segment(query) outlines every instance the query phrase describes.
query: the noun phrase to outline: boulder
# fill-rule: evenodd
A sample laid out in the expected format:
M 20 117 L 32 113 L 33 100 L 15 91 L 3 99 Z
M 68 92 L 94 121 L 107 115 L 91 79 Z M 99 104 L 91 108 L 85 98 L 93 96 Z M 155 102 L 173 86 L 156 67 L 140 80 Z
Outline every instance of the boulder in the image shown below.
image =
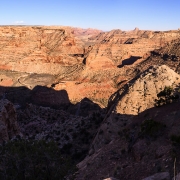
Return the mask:
M 141 180 L 170 180 L 170 176 L 169 172 L 160 172 L 162 173 L 157 173 L 151 176 L 147 177 Z
M 111 177 L 107 178 L 103 180 L 118 180 L 118 179 Z
M 161 65 L 163 66 L 153 66 L 151 67 L 140 75 L 135 81 L 130 84 L 128 89 L 124 96 L 120 96 L 122 97 L 117 106 L 116 105 L 116 110 L 118 113 L 125 114 L 131 114 L 136 115 L 146 110 L 147 109 L 154 107 L 155 103 L 155 99 L 157 99 L 157 94 L 165 88 L 165 86 L 170 86 L 174 88 L 177 86 L 180 81 L 180 76 L 166 65 Z

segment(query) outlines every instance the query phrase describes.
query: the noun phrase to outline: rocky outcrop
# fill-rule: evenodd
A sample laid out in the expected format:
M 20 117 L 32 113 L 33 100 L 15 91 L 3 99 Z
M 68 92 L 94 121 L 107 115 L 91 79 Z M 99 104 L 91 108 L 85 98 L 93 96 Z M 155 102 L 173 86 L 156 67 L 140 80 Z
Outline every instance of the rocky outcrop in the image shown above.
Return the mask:
M 180 59 L 180 39 L 178 39 L 180 38 L 176 39 L 168 43 L 167 44 L 167 45 L 162 48 L 161 49 L 156 51 L 158 54 L 156 55 L 159 55 L 166 60 L 171 59 L 174 61 L 176 61 Z
M 170 176 L 169 172 L 164 172 L 160 173 L 157 173 L 153 175 L 143 179 L 144 180 L 170 180 Z
M 155 99 L 157 99 L 157 94 L 164 89 L 165 86 L 177 87 L 180 82 L 180 76 L 168 67 L 164 65 L 162 66 L 153 66 L 139 76 L 137 79 L 132 81 L 132 84 L 129 84 L 129 87 L 125 88 L 122 90 L 118 91 L 116 95 L 112 98 L 112 102 L 109 100 L 109 112 L 105 121 L 101 126 L 95 138 L 90 151 L 90 154 L 95 152 L 106 144 L 117 138 L 119 131 L 132 122 L 133 115 L 137 115 L 148 109 L 155 107 Z
M 20 133 L 19 127 L 17 123 L 17 116 L 15 108 L 13 104 L 9 101 L 5 99 L 1 99 L 3 100 L 0 100 L 0 143 L 3 143 L 1 142 L 6 141 L 13 138 L 14 137 L 21 134 Z
M 123 114 L 132 114 L 137 115 L 137 114 L 142 112 L 147 109 L 154 107 L 154 103 L 158 93 L 163 90 L 165 86 L 169 86 L 176 87 L 180 82 L 180 76 L 168 67 L 164 65 L 160 66 L 153 66 L 140 75 L 140 77 L 131 84 L 130 84 L 129 88 L 127 92 L 121 99 L 118 103 L 116 107 L 116 112 Z
M 180 122 L 179 120 L 180 116 L 179 108 L 180 102 L 176 102 L 159 108 L 155 107 L 147 110 L 135 116 L 130 116 L 112 113 L 109 118 L 103 121 L 98 135 L 99 139 L 93 142 L 94 147 L 98 147 L 94 153 L 89 155 L 81 162 L 78 165 L 79 170 L 76 179 L 81 180 L 86 180 L 103 179 L 107 177 L 114 177 L 118 179 L 128 180 L 139 180 L 148 177 L 148 178 L 157 177 L 157 179 L 166 178 L 171 179 L 174 175 L 174 164 L 176 165 L 175 169 L 177 174 L 179 167 L 178 160 L 180 156 L 179 144 L 179 140 L 180 130 L 179 132 Z M 142 129 L 147 121 L 157 122 L 153 124 L 147 124 L 146 128 Z M 100 140 L 102 144 L 98 148 Z M 178 138 L 173 140 L 172 136 Z M 128 122 L 129 117 L 132 122 Z
M 82 62 L 83 58 L 84 50 L 82 41 L 79 39 L 74 37 L 72 33 L 68 29 L 59 27 L 18 27 L 4 26 L 0 28 L 0 63 L 0 69 L 4 69 L 8 70 L 26 72 L 42 73 L 57 74 L 62 66 L 72 65 L 77 64 Z
M 157 31 L 143 31 L 136 28 L 135 30 L 131 31 L 127 31 L 127 32 L 119 30 L 113 30 L 109 32 L 100 33 L 98 36 L 94 37 L 97 43 L 93 46 L 91 51 L 90 51 L 86 61 L 87 62 L 87 66 L 91 68 L 111 68 L 114 66 L 122 65 L 126 65 L 133 64 L 136 60 L 141 61 L 147 58 L 154 49 L 158 49 L 162 47 L 167 43 L 179 37 L 179 31 L 155 32 Z M 107 64 L 107 66 L 105 66 L 101 67 L 101 63 L 103 64 Z
M 105 107 L 107 104 L 107 100 L 111 94 L 115 91 L 116 91 L 116 88 L 112 86 L 113 82 L 110 81 L 104 82 L 95 83 L 97 82 L 85 82 L 81 83 L 80 81 L 64 81 L 55 85 L 54 89 L 57 90 L 66 90 L 70 100 L 72 103 L 76 103 L 80 101 L 85 97 L 86 97 L 92 100 L 96 103 L 98 103 L 101 107 Z

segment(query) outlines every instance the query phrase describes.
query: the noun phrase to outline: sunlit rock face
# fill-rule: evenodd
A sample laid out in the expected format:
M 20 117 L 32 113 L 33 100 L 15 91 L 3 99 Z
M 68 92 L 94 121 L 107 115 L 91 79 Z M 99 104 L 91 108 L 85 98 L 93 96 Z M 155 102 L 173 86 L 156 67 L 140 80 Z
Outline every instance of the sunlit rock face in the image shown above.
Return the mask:
M 4 69 L 8 70 L 25 72 L 42 73 L 57 74 L 61 66 L 73 65 L 82 62 L 83 58 L 84 49 L 83 44 L 79 39 L 74 37 L 70 30 L 68 28 L 48 27 L 16 27 L 6 26 L 4 27 L 0 27 L 0 69 Z
M 170 87 L 177 87 L 180 82 L 180 76 L 171 69 L 165 65 L 161 65 L 163 66 L 153 66 L 140 75 L 140 76 L 129 88 L 127 92 L 118 103 L 116 109 L 118 113 L 126 114 L 130 114 L 137 115 L 137 114 L 142 112 L 155 106 L 155 99 L 157 99 L 157 94 L 165 88 L 165 86 Z
M 102 106 L 106 106 L 111 95 L 118 90 L 118 88 L 136 76 L 139 70 L 143 71 L 153 65 L 159 62 L 155 60 L 142 64 L 150 56 L 152 51 L 171 44 L 171 41 L 179 37 L 179 31 L 169 31 L 165 32 L 140 30 L 137 28 L 131 31 L 114 30 L 107 32 L 94 29 L 86 29 L 58 26 L 0 26 L 0 86 L 24 86 L 31 90 L 38 85 L 43 86 L 50 87 L 57 91 L 62 90 L 66 90 L 70 101 L 74 103 L 79 101 L 86 97 L 92 100 Z M 177 65 L 173 61 L 171 68 Z
M 120 66 L 133 64 L 136 60 L 138 62 L 143 60 L 147 58 L 152 50 L 161 48 L 162 47 L 169 42 L 179 37 L 179 31 L 166 31 L 162 32 L 158 31 L 150 31 L 140 30 L 136 27 L 133 31 L 129 31 L 113 30 L 109 32 L 105 32 L 99 33 L 99 35 L 91 37 L 90 39 L 96 41 L 96 43 L 92 48 L 92 49 L 89 54 L 86 61 L 88 67 L 96 69 L 97 67 L 98 69 L 105 68 L 111 68 L 115 66 Z
M 179 34 L 178 31 L 157 32 L 140 30 L 137 28 L 132 31 L 113 30 L 109 32 L 103 32 L 99 30 L 91 29 L 86 29 L 68 27 L 52 26 L 38 26 L 0 26 L 0 69 L 24 72 L 39 73 L 58 74 L 62 66 L 70 66 L 84 62 L 86 66 L 92 69 L 105 69 L 114 68 L 119 65 L 131 64 L 136 60 L 143 60 L 148 56 L 150 51 L 161 47 L 168 42 L 177 38 Z M 131 58 L 127 63 L 123 60 L 127 60 Z

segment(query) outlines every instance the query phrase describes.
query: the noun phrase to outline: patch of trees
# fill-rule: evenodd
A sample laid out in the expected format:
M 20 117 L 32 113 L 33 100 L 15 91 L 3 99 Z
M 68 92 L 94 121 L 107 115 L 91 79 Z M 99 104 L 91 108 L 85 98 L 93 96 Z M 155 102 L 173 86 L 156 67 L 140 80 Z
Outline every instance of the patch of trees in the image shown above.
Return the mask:
M 61 154 L 60 150 L 55 142 L 37 141 L 21 140 L 16 141 L 12 141 L 8 142 L 4 145 L 0 146 L 0 179 L 3 180 L 11 179 L 18 180 L 45 180 L 43 179 L 52 180 L 61 180 L 66 179 L 66 175 L 73 174 L 75 167 L 72 163 L 70 158 Z
M 143 121 L 140 128 L 140 133 L 138 134 L 142 137 L 150 137 L 156 139 L 161 132 L 166 126 L 166 125 L 161 123 L 161 122 L 154 121 L 153 119 L 148 119 L 144 121 Z

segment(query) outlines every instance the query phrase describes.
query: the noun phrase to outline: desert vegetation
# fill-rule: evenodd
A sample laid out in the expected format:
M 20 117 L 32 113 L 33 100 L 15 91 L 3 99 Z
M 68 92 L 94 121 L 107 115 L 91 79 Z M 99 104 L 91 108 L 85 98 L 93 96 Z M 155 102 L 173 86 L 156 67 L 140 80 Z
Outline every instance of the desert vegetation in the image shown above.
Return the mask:
M 66 176 L 74 171 L 75 167 L 72 162 L 70 158 L 61 154 L 60 150 L 55 142 L 51 141 L 52 142 L 40 141 L 32 141 L 26 140 L 20 139 L 22 140 L 16 140 L 7 142 L 0 146 L 0 179 L 5 180 L 9 179 L 22 180 L 26 179 L 29 180 L 38 180 L 42 179 L 42 180 L 46 179 L 53 180 L 58 179 L 56 180 L 66 179 Z
M 174 90 L 173 88 L 169 86 L 165 86 L 165 87 L 162 91 L 157 94 L 158 99 L 155 99 L 155 104 L 157 107 L 167 104 L 169 104 L 178 100 L 179 99 L 179 95 L 178 94 L 174 94 Z

